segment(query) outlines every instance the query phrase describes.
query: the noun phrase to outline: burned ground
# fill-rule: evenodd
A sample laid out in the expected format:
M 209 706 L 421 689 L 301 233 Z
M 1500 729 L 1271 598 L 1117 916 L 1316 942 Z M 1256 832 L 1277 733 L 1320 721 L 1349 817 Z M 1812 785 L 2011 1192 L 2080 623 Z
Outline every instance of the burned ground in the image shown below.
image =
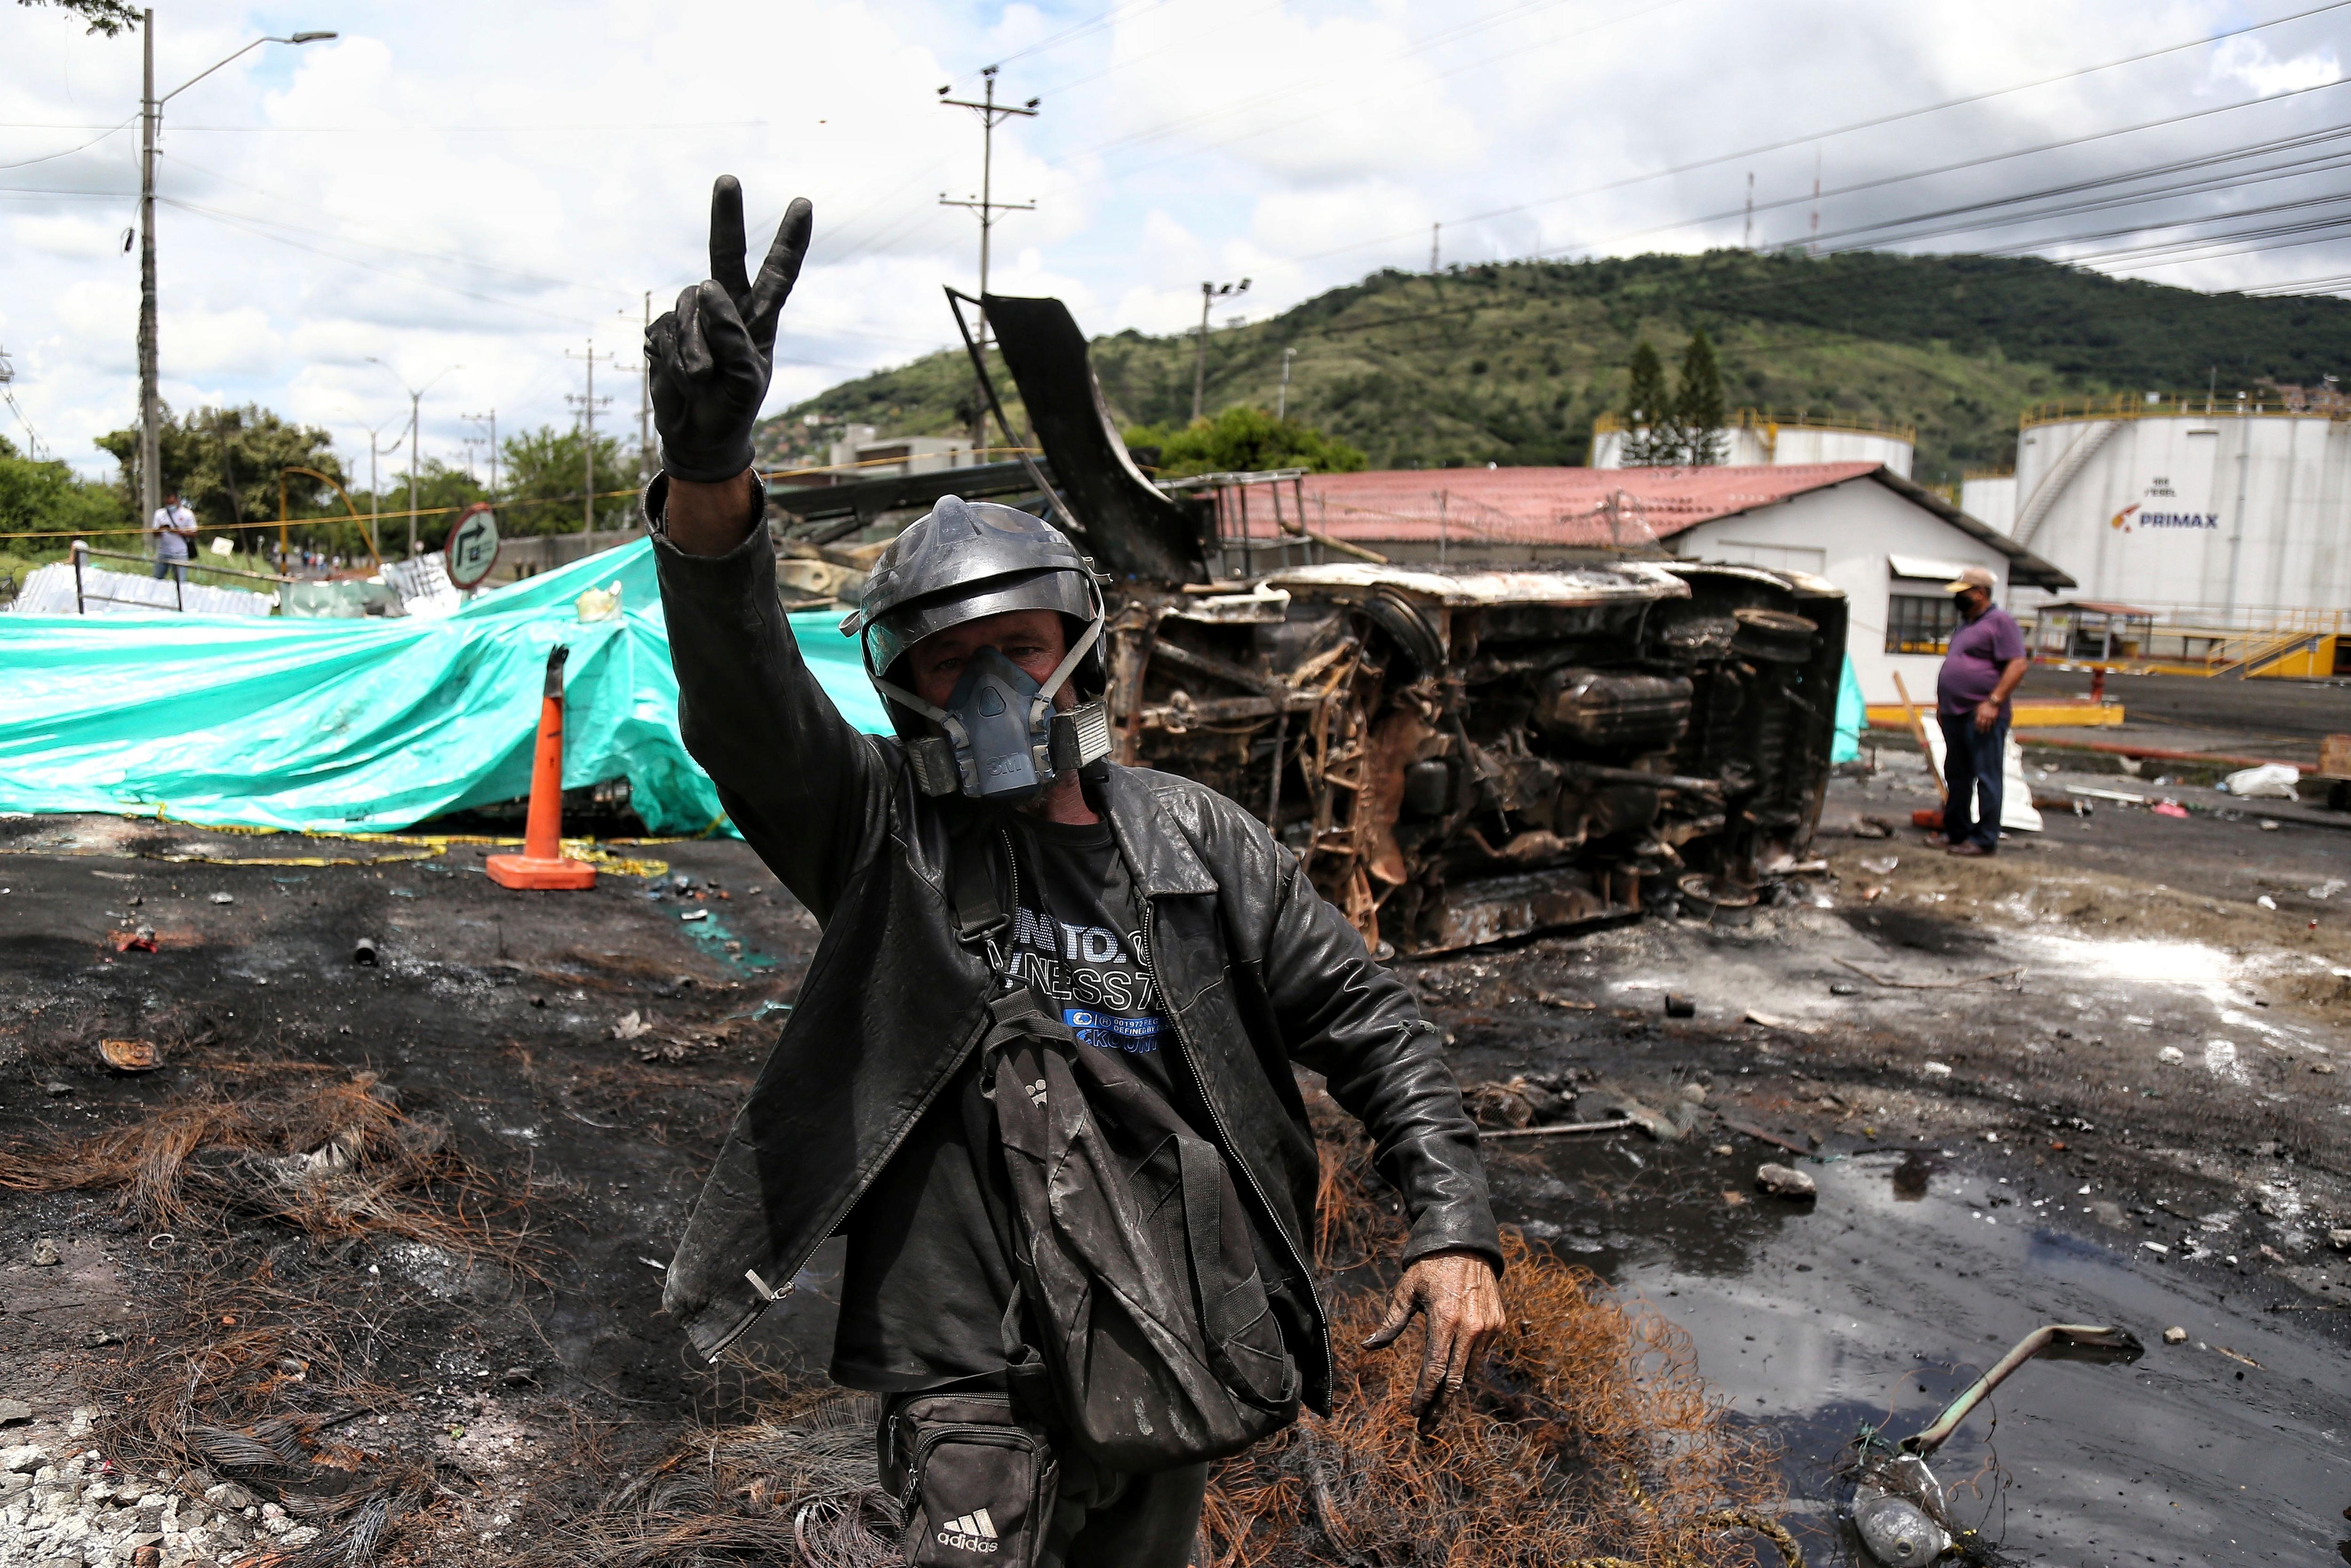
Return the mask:
M 1978 1514 L 2015 1550 L 2049 1562 L 2311 1560 L 2339 1539 L 2345 1284 L 2329 1233 L 2351 1224 L 2351 1030 L 2350 834 L 2322 827 L 2102 809 L 1973 864 L 1845 831 L 1865 813 L 1905 821 L 1922 785 L 1895 766 L 1874 781 L 1836 783 L 1818 845 L 1829 865 L 1738 926 L 1658 919 L 1406 966 L 1465 1082 L 1530 1080 L 1580 1117 L 1638 1108 L 1655 1130 L 1496 1142 L 1499 1206 L 1532 1242 L 1687 1332 L 1694 1366 L 1741 1426 L 1782 1445 L 1792 1521 L 1815 1562 L 1844 1552 L 1829 1519 L 1837 1452 L 1862 1420 L 1917 1423 L 2003 1343 L 2044 1320 L 2124 1320 L 2151 1348 L 2138 1366 L 2029 1368 L 1946 1470 L 1980 1464 Z M 830 1336 L 831 1250 L 721 1368 L 697 1368 L 659 1309 L 660 1267 L 814 947 L 815 925 L 737 844 L 613 846 L 639 862 L 585 894 L 507 894 L 479 873 L 481 848 L 306 840 L 75 817 L 0 822 L 0 1361 L 31 1414 L 5 1441 L 101 1452 L 143 1476 L 199 1468 L 300 1500 L 329 1544 L 376 1512 L 389 1560 L 516 1562 L 658 1469 L 693 1433 L 716 1437 L 773 1412 L 820 1377 Z M 77 1170 L 99 1139 L 204 1106 L 237 1108 L 246 1132 L 193 1157 L 175 1218 L 155 1188 Z M 1814 1173 L 1822 1196 L 1802 1207 L 1753 1191 L 1763 1158 Z M 150 1042 L 162 1065 L 126 1075 L 103 1063 L 104 1040 Z M 256 1518 L 207 1541 L 221 1560 L 276 1521 Z M 279 1444 L 256 1469 L 207 1429 Z M 402 1209 L 466 1222 L 450 1234 L 402 1233 Z M 391 1183 L 370 1207 L 326 1201 L 365 1176 Z

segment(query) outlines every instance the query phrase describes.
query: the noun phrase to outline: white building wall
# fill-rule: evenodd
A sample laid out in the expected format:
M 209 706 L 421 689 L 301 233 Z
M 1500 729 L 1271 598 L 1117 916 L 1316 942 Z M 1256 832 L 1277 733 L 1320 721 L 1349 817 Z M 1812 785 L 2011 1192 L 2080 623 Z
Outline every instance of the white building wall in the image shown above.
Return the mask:
M 2006 535 L 2013 535 L 2016 517 L 2017 478 L 2011 476 L 1964 479 L 1961 489 L 1960 510 Z
M 2232 416 L 2226 414 L 2078 422 L 2030 427 L 2021 433 L 2016 482 L 2020 517 L 2033 525 L 2018 541 L 2074 576 L 2081 585 L 2067 595 L 2144 605 L 2172 620 L 2218 625 L 2262 623 L 2288 610 L 2351 610 L 2351 423 L 2319 416 Z M 2066 458 L 2079 443 L 2088 453 L 2069 476 Z M 2035 520 L 2037 492 L 2056 486 Z
M 1914 451 L 1912 444 L 1885 434 L 1785 425 L 1763 428 L 1735 427 L 1722 433 L 1727 438 L 1726 465 L 1760 466 L 1865 461 L 1883 464 L 1901 477 L 1910 477 Z M 1589 465 L 1595 468 L 1621 468 L 1625 434 L 1619 430 L 1594 434 Z
M 1888 601 L 1896 588 L 1887 557 L 1894 555 L 1989 568 L 1999 586 L 1996 601 L 2007 602 L 2007 559 L 2000 552 L 1877 482 L 1865 478 L 1802 495 L 1767 509 L 1705 523 L 1667 541 L 1676 554 L 1691 559 L 1770 566 L 1790 565 L 1824 576 L 1846 594 L 1849 617 L 1848 656 L 1867 703 L 1900 701 L 1893 679 L 1898 670 L 1916 703 L 1931 705 L 1941 658 L 1938 655 L 1894 655 L 1885 652 Z M 1907 580 L 1898 590 L 1921 596 L 1939 595 L 1940 582 Z

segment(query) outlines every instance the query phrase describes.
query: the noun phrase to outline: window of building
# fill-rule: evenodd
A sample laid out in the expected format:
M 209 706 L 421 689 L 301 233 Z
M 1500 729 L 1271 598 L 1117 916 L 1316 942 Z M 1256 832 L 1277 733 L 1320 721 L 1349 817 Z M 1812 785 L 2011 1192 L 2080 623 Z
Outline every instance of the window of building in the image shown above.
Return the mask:
M 1889 593 L 1885 649 L 1889 653 L 1940 655 L 1946 652 L 1949 640 L 1959 623 L 1956 598 L 1945 591 L 1930 595 Z

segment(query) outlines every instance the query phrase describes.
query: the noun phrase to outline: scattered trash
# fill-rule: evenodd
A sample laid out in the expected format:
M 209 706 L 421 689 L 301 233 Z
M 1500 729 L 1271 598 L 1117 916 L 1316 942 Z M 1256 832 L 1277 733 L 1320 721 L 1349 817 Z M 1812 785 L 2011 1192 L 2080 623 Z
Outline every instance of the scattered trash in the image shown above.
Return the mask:
M 209 902 L 217 905 L 226 905 L 235 904 L 235 895 L 224 891 L 215 891 L 209 895 Z
M 1889 856 L 1862 859 L 1859 863 L 1864 869 L 1879 875 L 1888 874 L 1896 870 L 1900 862 L 1898 856 Z
M 605 588 L 590 588 L 582 592 L 574 602 L 577 619 L 584 623 L 615 620 L 621 612 L 622 598 L 622 584 L 616 580 Z
M 62 1263 L 62 1255 L 54 1239 L 44 1237 L 35 1239 L 29 1253 L 28 1260 L 33 1267 L 52 1267 Z
M 1708 1087 L 1703 1083 L 1692 1081 L 1686 1082 L 1681 1086 L 1680 1092 L 1684 1099 L 1695 1104 L 1702 1104 L 1706 1102 L 1708 1092 Z
M 1851 1518 L 1867 1555 L 1885 1568 L 1914 1568 L 1938 1558 L 1957 1542 L 1975 1533 L 1954 1526 L 1940 1487 L 1927 1462 L 1980 1403 L 2024 1364 L 2045 1352 L 2071 1358 L 2136 1362 L 2145 1352 L 2137 1338 L 2117 1327 L 2049 1323 L 2027 1335 L 1944 1409 L 1933 1424 L 1896 1444 L 1887 1442 L 1880 1429 L 1865 1424 L 1852 1444 L 1853 1458 L 1840 1473 L 1855 1485 Z M 1968 1561 L 1990 1561 L 1979 1552 L 1970 1552 Z
M 2143 1241 L 2141 1244 L 2144 1249 L 2154 1253 L 2159 1257 L 2168 1256 L 2170 1249 L 2167 1244 L 2152 1241 Z
M 2185 1343 L 2188 1338 L 2188 1333 L 2184 1327 L 2175 1325 L 2165 1329 L 2162 1333 L 2163 1343 L 2175 1345 Z
M 700 922 L 708 919 L 708 911 L 696 909 L 684 912 L 680 915 L 680 919 L 684 922 Z
M 1500 1130 L 1479 1130 L 1480 1141 L 1498 1139 L 1602 1133 L 1640 1127 L 1641 1124 L 1629 1116 L 1619 1116 L 1597 1121 L 1553 1124 Z
M 1757 1188 L 1771 1195 L 1793 1200 L 1810 1200 L 1817 1197 L 1817 1185 L 1810 1175 L 1784 1165 L 1764 1164 L 1758 1167 L 1755 1176 Z
M 611 1031 L 614 1038 L 622 1040 L 635 1040 L 649 1032 L 650 1026 L 639 1011 L 632 1010 L 618 1019 L 614 1024 Z
M 2176 801 L 2167 799 L 2157 801 L 2150 809 L 2154 814 L 2176 819 L 2186 820 L 2189 814 L 2187 810 Z
M 2267 894 L 2262 894 L 2257 897 L 2256 902 L 2259 906 L 2267 910 L 2275 911 L 2279 907 L 2274 898 Z
M 2299 768 L 2290 765 L 2266 764 L 2232 772 L 2220 781 L 2220 787 L 2222 791 L 2240 798 L 2271 798 L 2293 800 L 2298 799 Z
M 1676 1019 L 1688 1019 L 1695 1016 L 1697 1008 L 1695 1000 L 1685 995 L 1675 993 L 1667 993 L 1664 998 L 1664 1010 L 1667 1017 Z
M 2177 1047 L 2167 1046 L 2160 1049 L 2158 1053 L 2158 1061 L 2166 1065 L 2178 1065 L 2183 1063 L 2185 1060 L 2184 1052 Z
M 1822 1032 L 1820 1026 L 1791 1019 L 1781 1016 L 1750 1009 L 1743 1013 L 1743 1022 L 1776 1030 L 1807 1036 L 1816 1035 Z
M 1828 988 L 1830 994 L 1836 997 L 1851 997 L 1860 994 L 1860 988 L 1851 982 L 1844 981 L 1832 981 Z
M 152 927 L 142 925 L 133 930 L 118 930 L 111 934 L 112 946 L 117 953 L 134 951 L 152 953 L 158 950 L 156 936 Z
M 1949 1065 L 1939 1061 L 1930 1060 L 1922 1063 L 1922 1070 L 1928 1075 L 1937 1077 L 1949 1077 L 1953 1071 Z
M 2329 878 L 2321 884 L 2305 889 L 2306 894 L 2313 899 L 2322 901 L 2331 898 L 2334 894 L 2351 884 L 2340 878 Z
M 152 1071 L 161 1064 L 162 1055 L 154 1042 L 137 1039 L 103 1039 L 99 1043 L 99 1053 L 106 1065 L 118 1072 L 135 1073 Z
M 2078 785 L 2068 785 L 2064 788 L 2069 796 L 2105 800 L 2119 803 L 2142 806 L 2147 804 L 2147 798 L 2140 794 Z
M 44 1085 L 45 1093 L 52 1097 L 61 1097 L 73 1092 L 73 1084 L 60 1080 L 52 1080 Z
M 1891 837 L 1897 831 L 1896 823 L 1884 817 L 1874 815 L 1863 815 L 1858 821 L 1854 831 L 1856 837 L 1882 839 Z
M 2281 830 L 2282 825 L 2278 821 L 2271 819 L 2260 819 L 2257 823 L 2259 830 L 2266 832 L 2271 831 L 2277 831 Z
M 1536 994 L 1535 999 L 1544 1006 L 1569 1010 L 1596 1010 L 1598 1004 L 1593 1001 L 1572 998 L 1550 991 L 1541 991 Z
M 356 965 L 369 967 L 377 967 L 381 954 L 377 942 L 371 937 L 360 937 L 356 941 L 351 956 L 351 962 Z
M 2351 1228 L 2330 1228 L 2327 1234 L 2329 1243 L 2338 1250 L 2351 1251 Z

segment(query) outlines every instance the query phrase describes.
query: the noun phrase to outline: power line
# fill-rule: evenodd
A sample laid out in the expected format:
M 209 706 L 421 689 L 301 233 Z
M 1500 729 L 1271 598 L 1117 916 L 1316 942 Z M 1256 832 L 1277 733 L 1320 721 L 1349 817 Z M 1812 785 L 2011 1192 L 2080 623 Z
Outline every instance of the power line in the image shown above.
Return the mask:
M 1708 157 L 1688 162 L 1444 221 L 1454 225 L 1480 222 L 1652 180 L 1667 178 L 1729 162 L 1879 128 L 1944 110 L 2035 89 L 2216 43 L 2342 8 L 2351 0 L 2331 0 L 2330 4 L 2066 72 Z M 1394 233 L 1291 259 L 1305 262 L 1411 236 L 1418 231 Z M 2259 102 L 2291 97 L 2308 89 L 2271 95 Z M 2197 117 L 2193 114 L 2172 117 L 2176 120 Z

